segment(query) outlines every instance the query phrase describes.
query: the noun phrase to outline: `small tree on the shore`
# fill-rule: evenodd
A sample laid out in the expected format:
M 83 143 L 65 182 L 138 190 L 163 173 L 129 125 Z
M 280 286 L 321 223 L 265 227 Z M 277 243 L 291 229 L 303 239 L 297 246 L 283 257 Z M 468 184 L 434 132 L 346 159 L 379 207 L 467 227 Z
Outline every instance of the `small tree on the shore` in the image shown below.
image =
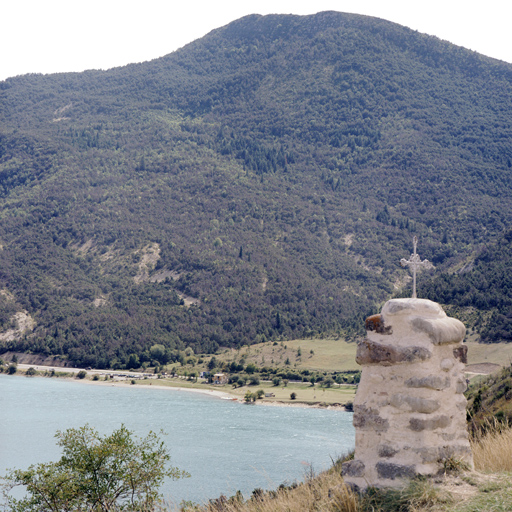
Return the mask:
M 247 391 L 244 397 L 245 404 L 246 403 L 253 403 L 257 399 L 257 395 L 256 394 L 249 391 Z
M 70 429 L 56 434 L 59 444 L 63 449 L 63 455 L 59 461 L 34 465 L 25 470 L 11 470 L 4 479 L 3 489 L 5 510 L 12 512 L 31 512 L 48 511 L 52 512 L 111 511 L 130 511 L 153 510 L 155 505 L 162 499 L 157 490 L 166 476 L 175 479 L 190 475 L 173 467 L 167 468 L 170 457 L 162 441 L 152 431 L 144 439 L 135 439 L 132 432 L 122 426 L 109 436 L 101 437 L 93 428 L 87 426 L 77 429 Z M 16 499 L 9 493 L 16 486 L 24 486 L 27 494 L 24 498 Z

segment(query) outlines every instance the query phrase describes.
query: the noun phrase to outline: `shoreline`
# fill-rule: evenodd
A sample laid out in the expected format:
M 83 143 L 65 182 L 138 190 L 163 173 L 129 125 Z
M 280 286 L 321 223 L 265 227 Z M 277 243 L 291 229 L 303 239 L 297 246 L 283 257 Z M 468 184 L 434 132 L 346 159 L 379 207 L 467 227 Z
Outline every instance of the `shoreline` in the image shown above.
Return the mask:
M 318 402 L 310 403 L 301 401 L 293 402 L 286 402 L 278 400 L 268 400 L 260 399 L 254 402 L 248 403 L 240 396 L 221 390 L 206 388 L 193 388 L 188 386 L 153 384 L 153 382 L 135 385 L 131 383 L 131 379 L 121 380 L 93 380 L 89 378 L 80 379 L 70 376 L 64 377 L 54 377 L 71 382 L 75 382 L 90 385 L 121 387 L 130 387 L 166 390 L 175 390 L 185 392 L 198 393 L 218 399 L 235 401 L 240 404 L 270 407 L 288 407 L 311 408 L 330 410 L 339 410 L 346 411 L 344 405 L 339 403 L 331 404 Z M 52 370 L 70 373 L 77 373 L 83 369 L 76 368 L 56 367 L 39 365 L 19 364 L 18 367 L 25 371 L 31 367 L 35 368 L 37 372 L 48 372 Z M 88 374 L 96 375 L 108 373 L 112 374 L 114 371 L 98 370 L 87 370 Z M 133 377 L 140 377 L 143 375 L 139 372 L 134 372 Z M 48 378 L 54 378 L 44 375 L 36 375 L 37 377 Z M 30 377 L 20 373 L 16 376 L 23 376 Z M 159 379 L 153 379 L 150 380 L 158 381 Z
M 320 403 L 294 402 L 286 402 L 277 400 L 271 401 L 266 401 L 262 399 L 249 403 L 237 396 L 228 392 L 224 391 L 206 388 L 194 388 L 169 385 L 154 384 L 133 385 L 127 381 L 95 381 L 88 379 L 84 379 L 80 380 L 75 378 L 65 377 L 64 379 L 68 381 L 94 385 L 119 387 L 142 388 L 147 388 L 163 390 L 172 390 L 195 393 L 206 395 L 214 398 L 233 401 L 246 405 L 266 406 L 275 407 L 294 407 L 313 408 L 329 410 L 346 410 L 344 406 L 340 404 L 329 404 L 321 405 Z

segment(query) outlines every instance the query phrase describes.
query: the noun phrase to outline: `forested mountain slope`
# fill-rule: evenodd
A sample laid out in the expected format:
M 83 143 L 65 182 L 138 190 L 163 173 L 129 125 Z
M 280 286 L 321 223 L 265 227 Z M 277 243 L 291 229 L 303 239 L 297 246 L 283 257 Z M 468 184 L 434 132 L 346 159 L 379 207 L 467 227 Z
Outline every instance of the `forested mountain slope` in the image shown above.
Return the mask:
M 105 71 L 48 75 L 27 75 L 0 82 L 0 318 L 4 348 L 61 354 L 82 365 L 121 366 L 149 358 L 149 347 L 162 343 L 170 353 L 188 345 L 202 351 L 268 339 L 352 332 L 360 328 L 363 318 L 404 284 L 407 274 L 397 263 L 411 252 L 412 236 L 419 236 L 421 256 L 429 259 L 442 271 L 501 235 L 510 224 L 512 209 L 512 66 L 376 18 L 329 12 L 310 16 L 248 16 L 223 27 L 161 59 Z M 20 337 L 20 317 L 28 328 Z
M 420 289 L 421 296 L 442 303 L 458 307 L 467 312 L 465 320 L 468 327 L 474 327 L 479 334 L 481 341 L 488 343 L 507 341 L 512 341 L 512 229 L 495 242 L 489 244 L 481 249 L 475 257 L 470 257 L 467 262 L 454 272 L 442 273 L 431 280 L 423 283 Z

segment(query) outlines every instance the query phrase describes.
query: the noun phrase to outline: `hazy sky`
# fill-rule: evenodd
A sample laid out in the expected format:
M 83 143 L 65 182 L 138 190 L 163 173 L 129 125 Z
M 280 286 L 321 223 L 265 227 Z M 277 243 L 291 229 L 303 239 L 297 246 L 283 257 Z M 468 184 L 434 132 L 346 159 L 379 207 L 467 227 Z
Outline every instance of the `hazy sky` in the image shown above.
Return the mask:
M 386 19 L 499 59 L 512 62 L 512 31 L 510 27 L 512 15 L 512 2 L 508 0 L 312 0 L 144 0 L 137 2 L 125 0 L 7 0 L 2 5 L 0 27 L 0 79 L 27 73 L 46 73 L 103 69 L 149 60 L 165 55 L 206 34 L 211 31 L 245 15 L 277 13 L 310 14 L 327 10 L 365 14 Z

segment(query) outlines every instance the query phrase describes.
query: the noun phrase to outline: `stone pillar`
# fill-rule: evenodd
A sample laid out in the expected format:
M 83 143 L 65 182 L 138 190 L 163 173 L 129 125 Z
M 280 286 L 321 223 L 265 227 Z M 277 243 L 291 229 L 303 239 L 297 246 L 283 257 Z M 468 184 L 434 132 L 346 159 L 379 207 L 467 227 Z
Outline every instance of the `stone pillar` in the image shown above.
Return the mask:
M 466 361 L 467 347 L 462 344 L 466 327 L 458 320 L 448 317 L 438 304 L 427 299 L 391 299 L 384 306 L 380 315 L 371 316 L 366 321 L 367 338 L 358 345 L 356 360 L 362 367 L 361 379 L 354 402 L 354 423 L 356 435 L 354 460 L 343 464 L 343 474 L 345 482 L 362 490 L 369 486 L 378 487 L 403 487 L 413 476 L 437 474 L 443 467 L 443 460 L 452 457 L 465 461 L 469 466 L 473 465 L 466 423 L 466 400 L 463 394 L 466 388 L 466 381 L 463 373 Z

